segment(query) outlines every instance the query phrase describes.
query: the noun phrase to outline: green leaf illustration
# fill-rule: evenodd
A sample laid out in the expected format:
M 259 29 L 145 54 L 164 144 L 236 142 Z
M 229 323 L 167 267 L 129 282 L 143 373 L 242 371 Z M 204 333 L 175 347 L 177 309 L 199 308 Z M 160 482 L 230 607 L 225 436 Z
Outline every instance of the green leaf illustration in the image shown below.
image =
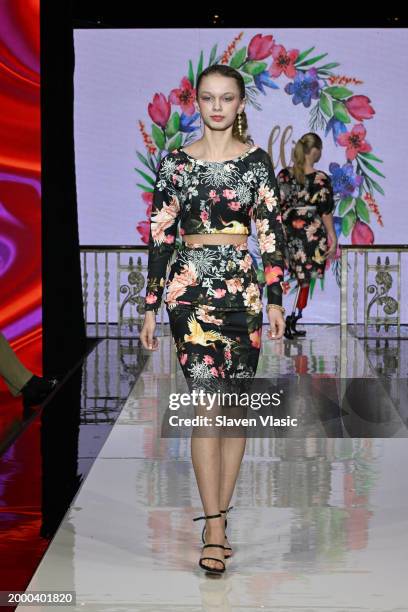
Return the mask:
M 386 178 L 379 170 L 365 159 L 361 157 L 361 161 L 367 168 L 369 170 L 377 175 L 383 177 L 381 178 Z
M 146 157 L 139 152 L 136 152 L 137 155 L 139 159 L 147 168 L 151 170 L 151 165 Z
M 373 154 L 368 152 L 367 153 L 363 152 L 365 153 L 359 153 L 359 157 L 364 157 L 364 158 L 379 162 L 379 163 L 383 163 L 383 160 L 380 159 Z
M 209 61 L 209 66 L 213 64 L 215 61 L 217 49 L 217 45 L 218 44 L 214 45 L 211 51 Z
M 267 64 L 263 62 L 252 61 L 248 61 L 242 68 L 242 70 L 248 74 L 250 74 L 253 76 L 257 75 L 264 71 L 267 67 Z
M 333 114 L 333 110 L 331 100 L 322 90 L 320 97 L 319 105 L 322 111 L 330 118 Z
M 299 67 L 304 67 L 309 66 L 314 64 L 320 60 L 328 55 L 328 53 L 325 53 L 318 56 L 316 56 L 299 64 L 295 64 Z
M 247 47 L 245 46 L 236 52 L 231 59 L 230 64 L 230 66 L 236 69 L 240 67 L 243 63 L 245 60 L 247 52 Z
M 164 135 L 162 131 L 157 125 L 153 124 L 152 125 L 152 136 L 155 143 L 160 150 L 163 150 L 165 147 L 165 139 Z
M 188 78 L 192 86 L 193 88 L 194 86 L 194 72 L 192 62 L 190 59 L 189 61 Z
M 356 202 L 356 208 L 357 214 L 360 218 L 362 220 L 368 223 L 369 223 L 370 219 L 369 213 L 366 202 L 362 199 L 357 197 Z
M 349 97 L 354 93 L 348 89 L 344 87 L 338 86 L 332 86 L 330 87 L 329 87 L 324 90 L 327 94 L 336 99 L 341 100 Z
M 319 67 L 319 71 L 322 70 L 330 70 L 339 66 L 340 64 L 337 62 L 332 62 Z
M 370 176 L 370 182 L 375 190 L 379 192 L 380 194 L 384 196 L 385 195 L 384 191 L 380 185 L 373 179 Z
M 348 212 L 342 219 L 342 233 L 347 237 L 350 233 L 355 224 L 356 220 L 356 215 L 354 209 Z
M 333 103 L 333 111 L 335 118 L 344 123 L 350 123 L 351 120 L 348 113 L 346 108 L 343 102 L 341 102 L 338 100 L 334 100 Z
M 295 62 L 295 66 L 296 65 L 302 62 L 315 48 L 316 47 L 312 47 L 307 50 L 301 53 L 300 53 Z
M 136 169 L 136 170 L 150 185 L 154 186 L 155 182 L 155 180 L 144 172 L 142 170 Z
M 203 70 L 203 51 L 201 51 L 198 64 L 195 83 L 197 83 L 198 78 L 201 73 Z
M 343 216 L 354 201 L 354 199 L 352 196 L 348 196 L 341 200 L 338 211 L 339 216 Z
M 174 112 L 168 122 L 166 128 L 166 134 L 167 138 L 172 138 L 178 131 L 179 133 L 180 125 L 180 116 L 178 112 Z
M 180 133 L 169 143 L 168 148 L 169 151 L 174 151 L 172 150 L 177 149 L 181 146 L 182 142 L 182 134 Z
M 137 183 L 137 186 L 143 190 L 144 192 L 153 193 L 154 191 L 155 190 L 142 184 Z

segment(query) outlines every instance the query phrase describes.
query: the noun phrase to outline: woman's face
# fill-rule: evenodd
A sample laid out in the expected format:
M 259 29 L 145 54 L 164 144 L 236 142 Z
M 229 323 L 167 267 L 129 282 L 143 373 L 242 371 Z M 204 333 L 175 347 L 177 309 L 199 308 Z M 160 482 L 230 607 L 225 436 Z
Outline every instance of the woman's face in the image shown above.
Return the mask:
M 201 81 L 197 99 L 197 110 L 201 113 L 204 124 L 213 130 L 222 131 L 232 126 L 237 115 L 243 111 L 245 106 L 245 101 L 241 99 L 238 84 L 234 78 L 216 74 L 205 76 Z
M 321 157 L 322 153 L 322 149 L 316 148 L 318 147 L 314 147 L 311 149 L 310 156 L 312 163 L 315 163 L 319 161 Z

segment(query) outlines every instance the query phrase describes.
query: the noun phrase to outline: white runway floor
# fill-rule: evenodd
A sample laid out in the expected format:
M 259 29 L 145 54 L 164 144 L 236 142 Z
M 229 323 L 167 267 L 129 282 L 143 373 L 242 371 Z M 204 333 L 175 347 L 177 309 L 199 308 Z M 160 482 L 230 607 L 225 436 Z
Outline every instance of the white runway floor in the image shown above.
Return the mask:
M 201 523 L 191 522 L 202 511 L 190 458 L 190 439 L 161 439 L 156 396 L 157 379 L 170 375 L 171 338 L 160 337 L 160 350 L 149 358 L 103 447 L 53 539 L 27 590 L 76 591 L 77 605 L 71 608 L 19 606 L 18 610 L 68 610 L 166 612 L 230 611 L 317 612 L 408 612 L 408 489 L 407 485 L 408 443 L 402 435 L 391 438 L 249 438 L 229 518 L 229 538 L 235 553 L 222 578 L 209 578 L 198 568 Z M 263 344 L 258 375 L 295 372 L 301 361 L 303 370 L 339 375 L 341 365 L 338 327 L 312 326 L 306 338 L 294 344 Z M 360 376 L 375 376 L 376 367 L 361 342 L 349 339 L 347 368 L 357 367 Z M 118 351 L 117 341 L 111 340 L 98 345 L 100 351 Z

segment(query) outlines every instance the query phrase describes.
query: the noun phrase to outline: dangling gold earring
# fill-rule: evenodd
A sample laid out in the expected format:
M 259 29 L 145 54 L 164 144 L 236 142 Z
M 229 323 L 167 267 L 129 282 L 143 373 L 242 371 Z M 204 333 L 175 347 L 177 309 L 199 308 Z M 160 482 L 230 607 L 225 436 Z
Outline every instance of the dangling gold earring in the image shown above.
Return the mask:
M 241 138 L 243 134 L 242 125 L 242 117 L 241 113 L 239 114 L 238 115 L 238 131 Z

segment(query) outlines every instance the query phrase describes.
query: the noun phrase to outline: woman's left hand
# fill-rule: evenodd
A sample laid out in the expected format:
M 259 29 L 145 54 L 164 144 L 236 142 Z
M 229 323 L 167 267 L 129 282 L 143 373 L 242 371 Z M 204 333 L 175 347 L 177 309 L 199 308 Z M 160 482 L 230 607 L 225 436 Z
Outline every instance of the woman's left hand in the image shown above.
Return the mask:
M 282 338 L 285 328 L 285 324 L 282 312 L 279 310 L 274 308 L 270 308 L 267 312 L 268 317 L 270 325 L 270 328 L 267 333 L 270 339 L 277 339 Z
M 327 259 L 332 257 L 336 254 L 337 248 L 337 237 L 332 239 L 331 238 L 329 247 L 325 254 L 323 255 L 323 259 Z

